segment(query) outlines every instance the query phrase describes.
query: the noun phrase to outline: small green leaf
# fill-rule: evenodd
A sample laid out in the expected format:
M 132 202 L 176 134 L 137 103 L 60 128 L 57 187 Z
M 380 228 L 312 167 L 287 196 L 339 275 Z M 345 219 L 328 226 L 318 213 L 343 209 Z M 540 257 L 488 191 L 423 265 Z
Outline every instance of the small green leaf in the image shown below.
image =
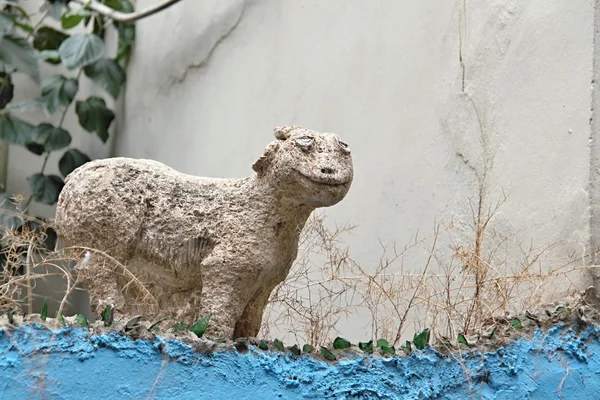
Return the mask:
M 293 354 L 297 356 L 299 356 L 301 352 L 297 345 L 296 344 L 288 348 L 288 350 Z
M 405 345 L 406 351 L 407 349 L 409 353 L 412 352 L 412 347 L 411 342 L 407 340 Z
M 67 4 L 69 0 L 53 0 L 51 1 L 45 1 L 39 10 L 42 13 L 46 13 L 52 18 L 58 21 L 60 21 L 62 13 L 68 9 Z
M 78 90 L 78 81 L 74 79 L 68 79 L 60 75 L 53 75 L 52 77 L 44 81 L 42 87 L 42 94 L 39 100 L 48 114 L 51 115 L 69 105 L 74 99 Z
M 71 70 L 84 67 L 102 58 L 104 54 L 104 42 L 100 37 L 92 33 L 90 34 L 80 34 L 74 35 L 68 38 L 62 43 L 58 49 L 61 59 L 66 67 Z
M 64 183 L 61 178 L 55 175 L 45 175 L 37 173 L 27 178 L 32 191 L 32 196 L 34 200 L 43 204 L 52 205 L 56 203 L 59 195 L 64 185 Z
M 84 70 L 85 74 L 95 83 L 104 89 L 115 99 L 117 99 L 126 78 L 126 74 L 122 67 L 114 60 L 103 58 L 85 67 Z
M 195 334 L 199 338 L 203 336 L 207 329 L 208 328 L 211 314 L 210 312 L 206 314 L 199 320 L 196 323 L 189 327 L 189 331 Z
M 522 327 L 521 321 L 517 318 L 512 318 L 510 322 L 511 326 L 512 326 L 517 329 L 521 329 Z
M 101 140 L 105 143 L 109 136 L 108 130 L 116 115 L 111 110 L 106 107 L 105 102 L 102 98 L 93 96 L 84 101 L 76 101 L 76 112 L 78 115 L 80 124 L 87 132 L 95 132 Z
M 305 344 L 302 349 L 302 352 L 307 353 L 313 353 L 311 352 L 315 349 L 314 348 L 313 346 L 309 344 Z
M 83 18 L 97 15 L 93 12 L 85 9 L 79 9 L 77 10 L 70 10 L 65 13 L 61 16 L 61 24 L 62 28 L 66 30 L 71 29 L 78 25 Z
M 173 325 L 172 328 L 175 332 L 184 332 L 188 327 L 188 325 L 182 322 L 178 322 Z
M 65 324 L 66 326 L 66 322 L 62 314 L 58 312 L 57 313 L 56 318 L 60 323 L 60 324 L 64 326 Z
M 75 321 L 80 325 L 86 328 L 90 327 L 89 326 L 88 322 L 85 316 L 81 314 L 78 314 Z
M 382 346 L 380 352 L 381 355 L 395 355 L 395 350 L 393 346 Z
M 63 155 L 59 161 L 59 170 L 64 177 L 68 175 L 77 168 L 92 160 L 87 156 L 87 155 L 76 149 L 68 149 Z
M 113 320 L 113 314 L 114 308 L 112 304 L 108 304 L 102 312 L 101 317 L 102 321 L 104 322 L 104 326 L 108 327 L 112 324 Z
M 0 33 L 5 34 L 3 33 L 8 33 L 12 30 L 15 25 L 14 17 L 8 14 L 3 11 L 0 11 Z
M 359 349 L 364 352 L 369 353 L 373 353 L 373 340 L 368 341 L 370 342 L 359 342 Z
M 320 352 L 323 357 L 328 360 L 332 361 L 336 360 L 336 358 L 334 354 L 328 349 L 325 347 L 321 346 L 320 348 Z
M 168 319 L 168 317 L 164 317 L 159 320 L 151 325 L 148 329 L 148 331 L 154 331 L 159 329 L 161 322 L 162 322 Z
M 258 345 L 259 349 L 266 351 L 269 350 L 268 344 L 263 340 L 261 340 Z
M 33 47 L 39 51 L 50 50 L 57 51 L 60 45 L 70 36 L 62 32 L 47 26 L 43 26 L 36 31 L 33 42 Z
M 416 348 L 420 350 L 423 350 L 429 342 L 430 333 L 428 328 L 426 328 L 426 329 L 417 335 L 416 333 L 413 338 L 413 344 L 414 342 Z
M 57 50 L 44 50 L 39 52 L 38 51 L 37 57 L 39 61 L 46 61 L 50 63 L 51 64 L 57 64 L 61 62 L 60 56 Z
M 32 142 L 28 142 L 25 146 L 29 151 L 39 156 L 40 155 L 44 153 L 45 149 L 43 145 L 41 144 L 36 143 Z
M 0 109 L 3 109 L 12 101 L 14 93 L 14 84 L 12 83 L 12 79 L 11 75 L 3 71 L 0 71 Z
M 336 337 L 333 342 L 333 345 L 334 349 L 346 349 L 350 347 L 351 347 L 351 343 L 349 341 L 345 339 L 340 337 Z
M 31 124 L 15 117 L 7 113 L 0 114 L 0 140 L 7 143 L 12 144 L 20 145 L 24 146 L 27 142 L 31 141 L 31 137 L 34 126 Z
M 459 344 L 463 344 L 469 346 L 469 344 L 465 336 L 462 333 L 458 335 L 457 341 Z
M 279 351 L 284 351 L 284 346 L 282 342 L 278 339 L 275 339 L 273 342 L 273 346 Z
M 34 82 L 39 83 L 39 66 L 35 51 L 24 38 L 15 36 L 8 34 L 0 34 L 0 64 L 3 64 L 4 70 L 8 68 L 13 68 L 20 72 L 27 74 Z
M 34 128 L 32 133 L 31 142 L 42 145 L 47 153 L 55 150 L 59 150 L 70 145 L 72 139 L 70 133 L 63 129 L 55 127 L 47 123 L 43 123 Z
M 568 317 L 571 313 L 570 309 L 566 307 L 562 306 L 559 306 L 555 311 L 556 313 L 559 317 L 564 318 Z
M 389 346 L 389 342 L 385 339 L 379 339 L 377 342 L 377 347 L 380 348 L 385 346 Z
M 41 310 L 40 316 L 42 321 L 46 321 L 47 317 L 48 309 L 48 301 L 49 300 L 45 299 Z

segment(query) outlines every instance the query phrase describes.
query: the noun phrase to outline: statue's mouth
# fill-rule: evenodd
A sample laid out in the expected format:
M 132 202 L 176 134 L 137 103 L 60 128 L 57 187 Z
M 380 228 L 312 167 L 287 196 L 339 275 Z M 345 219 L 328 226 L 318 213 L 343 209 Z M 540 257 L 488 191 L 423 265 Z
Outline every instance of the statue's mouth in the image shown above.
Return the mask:
M 295 169 L 293 170 L 299 174 L 299 175 L 312 182 L 317 184 L 329 186 L 346 186 L 350 183 L 350 179 L 343 181 L 332 177 L 322 176 L 309 176 Z

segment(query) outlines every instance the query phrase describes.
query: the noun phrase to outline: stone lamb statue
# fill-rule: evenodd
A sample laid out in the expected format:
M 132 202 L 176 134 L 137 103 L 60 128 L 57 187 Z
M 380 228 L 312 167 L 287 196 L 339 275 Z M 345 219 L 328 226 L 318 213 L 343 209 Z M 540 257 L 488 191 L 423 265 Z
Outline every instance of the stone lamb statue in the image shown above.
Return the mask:
M 82 257 L 78 271 L 80 280 L 88 290 L 93 310 L 98 316 L 107 304 L 112 304 L 116 312 L 127 315 L 139 314 L 148 319 L 168 316 L 173 320 L 192 323 L 210 311 L 211 317 L 207 334 L 213 337 L 230 338 L 257 336 L 265 307 L 273 288 L 285 279 L 297 255 L 299 236 L 311 212 L 317 208 L 332 206 L 345 198 L 353 179 L 353 163 L 348 145 L 335 134 L 318 132 L 293 126 L 275 128 L 275 137 L 252 167 L 256 174 L 242 179 L 203 178 L 184 174 L 156 161 L 122 158 L 113 158 L 91 161 L 75 170 L 68 176 L 58 201 L 55 223 L 59 236 L 65 246 L 80 249 Z

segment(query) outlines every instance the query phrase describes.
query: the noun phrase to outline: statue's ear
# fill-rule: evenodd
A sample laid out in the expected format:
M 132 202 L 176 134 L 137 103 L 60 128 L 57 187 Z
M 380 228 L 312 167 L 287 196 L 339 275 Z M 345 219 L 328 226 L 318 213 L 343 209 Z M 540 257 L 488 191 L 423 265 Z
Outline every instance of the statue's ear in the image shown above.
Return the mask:
M 268 169 L 272 162 L 274 155 L 279 148 L 279 144 L 276 142 L 272 142 L 266 147 L 264 152 L 252 166 L 252 169 L 260 175 L 264 174 Z
M 299 128 L 298 126 L 280 126 L 274 128 L 274 136 L 279 140 L 286 140 L 289 138 L 292 131 Z

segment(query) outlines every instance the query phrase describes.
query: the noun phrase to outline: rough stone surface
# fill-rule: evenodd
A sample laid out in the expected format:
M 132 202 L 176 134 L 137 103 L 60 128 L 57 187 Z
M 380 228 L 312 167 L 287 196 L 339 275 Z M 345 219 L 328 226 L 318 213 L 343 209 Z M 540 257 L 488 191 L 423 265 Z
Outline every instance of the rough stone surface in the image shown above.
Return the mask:
M 90 162 L 69 174 L 58 202 L 55 222 L 59 235 L 66 247 L 85 247 L 105 252 L 122 264 L 143 284 L 151 296 L 144 295 L 123 271 L 105 267 L 106 257 L 93 252 L 79 272 L 90 295 L 92 308 L 98 314 L 106 303 L 114 304 L 117 312 L 155 317 L 157 312 L 185 322 L 193 322 L 209 311 L 212 317 L 208 333 L 218 337 L 255 336 L 258 332 L 263 312 L 272 289 L 284 279 L 297 255 L 299 233 L 314 208 L 331 206 L 343 200 L 353 180 L 353 167 L 349 148 L 337 135 L 288 126 L 275 129 L 276 140 L 269 144 L 254 165 L 255 175 L 240 179 L 201 178 L 180 173 L 157 161 L 113 158 Z

